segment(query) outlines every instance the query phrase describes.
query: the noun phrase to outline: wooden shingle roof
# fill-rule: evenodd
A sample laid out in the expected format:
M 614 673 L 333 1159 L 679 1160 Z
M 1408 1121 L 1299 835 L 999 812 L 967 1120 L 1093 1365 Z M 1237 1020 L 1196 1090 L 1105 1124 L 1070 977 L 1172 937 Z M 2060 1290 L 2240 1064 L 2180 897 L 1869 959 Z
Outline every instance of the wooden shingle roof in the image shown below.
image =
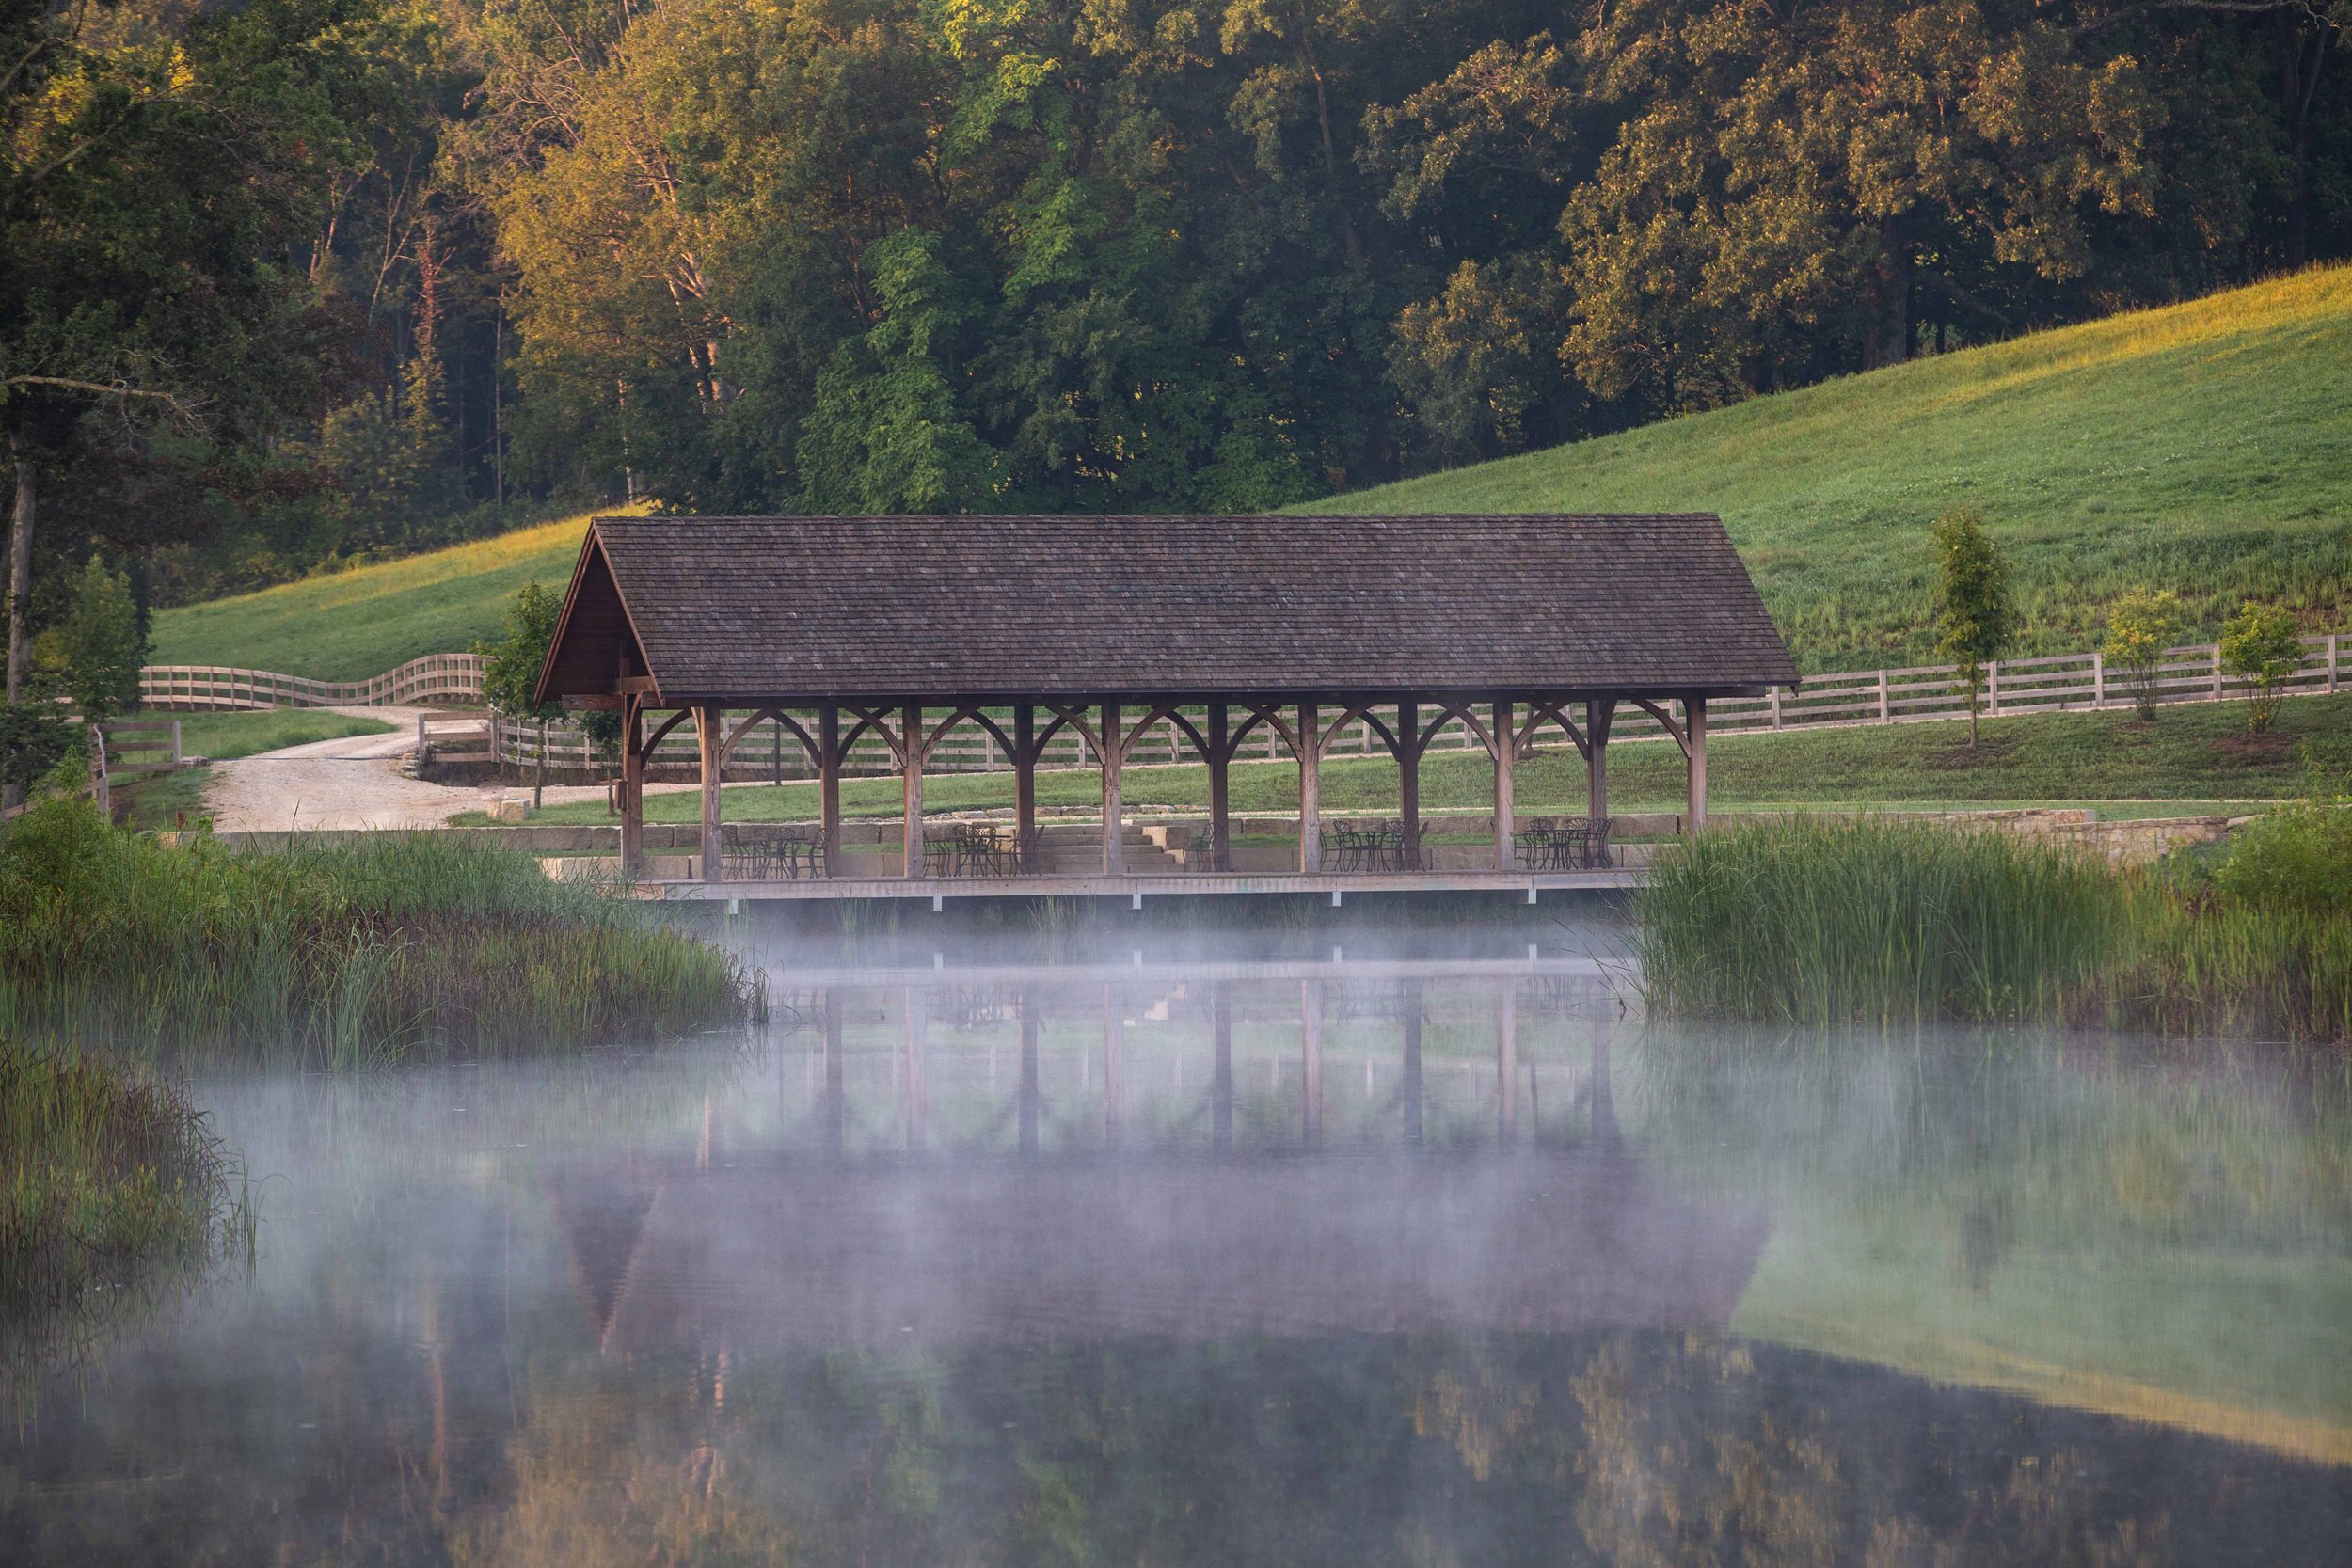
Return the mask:
M 1017 697 L 1624 692 L 1730 693 L 1795 683 L 1798 672 L 1719 519 L 1712 515 L 1541 515 L 626 517 L 594 523 L 542 680 L 542 699 L 614 691 L 616 673 L 650 674 L 663 701 L 860 700 Z

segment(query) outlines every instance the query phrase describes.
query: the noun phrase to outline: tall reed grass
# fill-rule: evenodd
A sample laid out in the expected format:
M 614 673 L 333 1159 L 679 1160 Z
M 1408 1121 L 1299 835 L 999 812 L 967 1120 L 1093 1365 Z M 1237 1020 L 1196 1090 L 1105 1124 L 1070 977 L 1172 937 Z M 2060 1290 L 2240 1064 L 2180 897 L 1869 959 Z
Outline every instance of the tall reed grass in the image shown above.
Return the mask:
M 2187 1033 L 2352 1041 L 2352 898 L 2294 903 L 2232 891 L 2229 864 L 2122 868 L 2067 846 L 2016 838 L 1990 830 L 1887 822 L 1797 820 L 1725 828 L 1661 851 L 1636 906 L 1635 949 L 1648 1003 L 1659 1012 L 1812 1025 L 2032 1020 Z M 2261 852 L 2259 842 L 2228 856 Z
M 227 1163 L 181 1086 L 72 1052 L 42 1052 L 0 1042 L 0 1404 L 18 1404 L 38 1371 L 74 1353 L 143 1300 L 151 1287 L 192 1276 L 211 1261 L 240 1207 L 230 1197 Z
M 745 1020 L 760 1006 L 756 981 L 724 953 L 596 888 L 549 881 L 528 858 L 463 846 L 436 833 L 387 834 L 357 844 L 300 846 L 280 853 L 234 853 L 208 841 L 174 849 L 110 829 L 80 802 L 56 802 L 27 814 L 0 835 L 0 1033 L 127 1046 L 228 1049 L 315 1066 L 360 1068 L 414 1055 L 579 1045 L 674 1035 Z

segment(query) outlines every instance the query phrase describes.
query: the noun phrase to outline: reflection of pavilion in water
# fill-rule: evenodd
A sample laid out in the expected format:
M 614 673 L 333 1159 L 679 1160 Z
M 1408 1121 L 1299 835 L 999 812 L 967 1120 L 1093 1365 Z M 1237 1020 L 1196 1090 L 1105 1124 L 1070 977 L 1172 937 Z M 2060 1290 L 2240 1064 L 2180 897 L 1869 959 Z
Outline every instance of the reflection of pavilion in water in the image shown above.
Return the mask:
M 1677 1191 L 1619 1136 L 1609 1082 L 1615 1000 L 1584 966 L 1425 962 L 1380 967 L 1265 963 L 948 975 L 800 974 L 806 1091 L 791 1104 L 779 1144 L 741 1151 L 707 1135 L 694 1155 L 621 1180 L 588 1175 L 559 1181 L 554 1205 L 607 1353 L 802 1351 L 1152 1337 L 1189 1339 L 1469 1330 L 1565 1332 L 1614 1327 L 1724 1327 L 1758 1259 L 1767 1227 L 1756 1204 Z M 1482 1079 L 1480 1134 L 1463 1137 L 1460 1085 Z M 1447 1136 L 1435 1136 L 1437 1077 L 1454 1088 Z M 1356 1113 L 1343 1129 L 1327 1125 L 1338 1077 Z M 1538 1057 L 1556 1087 L 1539 1100 Z

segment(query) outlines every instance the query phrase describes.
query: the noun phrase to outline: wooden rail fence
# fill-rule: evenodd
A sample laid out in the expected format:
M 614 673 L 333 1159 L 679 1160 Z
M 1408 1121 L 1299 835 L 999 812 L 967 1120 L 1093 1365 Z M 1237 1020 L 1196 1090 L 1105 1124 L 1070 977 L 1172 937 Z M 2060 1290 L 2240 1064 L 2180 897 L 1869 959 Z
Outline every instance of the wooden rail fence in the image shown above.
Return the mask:
M 360 681 L 326 681 L 271 672 L 230 667 L 153 664 L 141 670 L 141 702 L 146 708 L 172 710 L 229 710 L 266 708 L 445 705 L 478 705 L 483 701 L 484 657 L 469 653 L 431 655 L 413 659 L 381 674 Z
M 479 704 L 484 662 L 478 655 L 452 654 L 421 657 L 365 682 L 326 682 L 261 671 L 195 666 L 150 666 L 141 677 L 149 706 L 205 708 Z M 1964 715 L 1966 705 L 1950 664 L 1807 675 L 1797 691 L 1713 701 L 1708 711 L 1713 734 L 1924 721 Z M 1989 715 L 2125 708 L 2135 700 L 2126 684 L 2096 652 L 2003 660 L 1989 666 L 1981 710 Z M 473 736 L 437 735 L 428 743 L 434 760 L 534 766 L 543 752 L 549 767 L 596 769 L 606 765 L 576 724 L 504 719 L 494 712 Z M 2249 684 L 2223 672 L 2217 643 L 2169 649 L 2157 670 L 2154 699 L 2164 705 L 2244 698 Z M 2352 683 L 2352 639 L 2340 633 L 2305 638 L 2303 664 L 2280 688 L 2281 696 L 2333 693 Z M 765 772 L 780 780 L 808 772 L 797 742 L 771 722 L 746 735 L 730 760 L 733 774 Z M 932 772 L 997 772 L 1010 766 L 992 736 L 973 725 L 946 736 L 928 766 Z M 1141 765 L 1192 761 L 1190 749 L 1174 724 L 1162 722 L 1129 761 Z M 697 765 L 696 742 L 688 724 L 667 736 L 650 760 L 655 768 L 691 771 Z M 887 776 L 897 771 L 886 743 L 869 735 L 852 749 L 845 772 Z M 1070 769 L 1095 767 L 1091 747 L 1067 729 L 1049 747 L 1041 768 Z M 1665 731 L 1645 713 L 1626 707 L 1616 715 L 1613 742 L 1663 739 Z M 1328 755 L 1376 755 L 1384 751 L 1370 726 L 1359 719 L 1332 742 Z M 1456 719 L 1431 742 L 1434 752 L 1480 750 L 1477 738 Z M 1287 754 L 1271 729 L 1261 729 L 1241 758 L 1280 759 Z M 1537 737 L 1542 744 L 1565 744 L 1554 731 Z

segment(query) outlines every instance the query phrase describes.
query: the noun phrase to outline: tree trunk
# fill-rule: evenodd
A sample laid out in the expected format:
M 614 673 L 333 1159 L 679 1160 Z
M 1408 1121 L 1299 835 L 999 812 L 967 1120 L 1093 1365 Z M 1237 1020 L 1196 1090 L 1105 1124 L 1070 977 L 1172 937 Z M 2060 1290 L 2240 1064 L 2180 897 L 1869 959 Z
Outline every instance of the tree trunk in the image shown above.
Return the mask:
M 8 641 L 6 677 L 6 699 L 12 704 L 20 699 L 29 658 L 29 626 L 32 547 L 36 508 L 36 475 L 28 441 L 12 434 L 10 441 L 16 482 L 10 537 L 8 592 Z
M 1899 363 L 1908 358 L 1911 341 L 1910 303 L 1912 264 L 1909 251 L 1891 225 L 1882 230 L 1879 250 L 1866 276 L 1862 354 L 1863 369 L 1869 370 Z

